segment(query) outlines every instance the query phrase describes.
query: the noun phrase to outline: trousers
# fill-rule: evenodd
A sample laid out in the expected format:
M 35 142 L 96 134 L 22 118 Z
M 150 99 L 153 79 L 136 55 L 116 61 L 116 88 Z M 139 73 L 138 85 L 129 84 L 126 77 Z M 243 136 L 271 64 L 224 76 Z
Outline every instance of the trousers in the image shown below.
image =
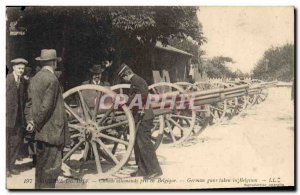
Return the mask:
M 134 151 L 135 155 L 136 163 L 138 166 L 138 172 L 144 175 L 147 175 L 152 174 L 158 172 L 162 172 L 158 159 L 156 155 L 154 146 L 152 142 L 151 141 L 151 130 L 153 126 L 153 119 L 149 120 L 141 121 L 138 127 L 136 134 L 136 139 L 134 147 Z
M 22 144 L 23 139 L 22 136 L 21 128 L 17 127 L 13 128 L 7 128 L 6 131 L 7 146 L 6 147 L 6 160 L 7 168 L 8 170 L 12 169 L 18 156 L 19 151 Z
M 55 188 L 55 184 L 58 177 L 62 172 L 61 168 L 62 164 L 62 155 L 63 147 L 61 146 L 51 145 L 45 142 L 40 141 L 36 141 L 36 165 L 35 184 L 35 188 L 38 189 L 44 189 Z

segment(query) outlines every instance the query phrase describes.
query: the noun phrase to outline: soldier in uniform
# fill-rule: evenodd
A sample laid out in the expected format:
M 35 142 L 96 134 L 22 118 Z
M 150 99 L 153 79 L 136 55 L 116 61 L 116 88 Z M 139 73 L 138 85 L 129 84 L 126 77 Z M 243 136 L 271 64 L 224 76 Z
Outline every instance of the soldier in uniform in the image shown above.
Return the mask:
M 7 158 L 6 156 L 7 164 L 7 176 L 9 177 L 13 174 L 19 174 L 19 171 L 15 169 L 14 165 L 16 160 L 18 156 L 19 150 L 23 140 L 23 129 L 25 126 L 24 111 L 26 95 L 25 82 L 22 76 L 24 72 L 25 66 L 29 63 L 25 59 L 19 58 L 11 61 L 12 69 L 13 67 L 13 72 L 7 75 L 6 82 L 6 126 L 7 148 Z
M 138 127 L 136 134 L 136 141 L 134 146 L 134 150 L 136 162 L 138 166 L 138 170 L 130 175 L 133 177 L 143 176 L 146 179 L 152 179 L 158 177 L 162 175 L 162 171 L 157 158 L 154 147 L 153 143 L 151 141 L 151 130 L 153 126 L 153 122 L 154 116 L 152 109 L 145 109 L 141 112 L 132 111 L 135 119 L 135 123 L 137 124 L 139 123 Z M 145 80 L 139 76 L 134 73 L 124 62 L 120 67 L 118 71 L 118 76 L 126 81 L 131 83 L 131 91 L 135 94 L 140 94 L 142 98 L 144 106 L 148 95 L 148 86 Z
M 35 186 L 36 189 L 50 188 L 54 188 L 57 179 L 62 170 L 61 171 L 62 161 L 62 153 L 64 146 L 70 144 L 70 139 L 67 124 L 67 120 L 62 93 L 57 77 L 55 75 L 55 70 L 57 66 L 57 62 L 62 60 L 56 54 L 56 50 L 52 49 L 43 49 L 41 52 L 41 56 L 35 59 L 40 62 L 42 68 L 31 80 L 28 91 L 29 95 L 28 101 L 26 104 L 26 110 L 27 132 L 35 131 L 36 151 L 36 163 Z

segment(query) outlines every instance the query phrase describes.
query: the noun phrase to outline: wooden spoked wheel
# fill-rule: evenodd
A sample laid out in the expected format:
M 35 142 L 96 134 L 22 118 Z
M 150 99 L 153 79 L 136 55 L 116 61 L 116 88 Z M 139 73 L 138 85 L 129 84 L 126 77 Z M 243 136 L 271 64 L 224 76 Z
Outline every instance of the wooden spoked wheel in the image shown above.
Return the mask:
M 238 97 L 236 97 L 234 101 L 235 101 L 235 105 L 233 114 L 235 115 L 239 115 L 240 114 L 246 109 L 247 105 L 247 97 L 245 94 L 244 96 Z
M 230 119 L 235 116 L 236 116 L 243 112 L 242 111 L 246 109 L 247 105 L 247 96 L 245 95 L 241 96 L 228 99 L 227 102 L 227 107 L 229 115 L 228 114 L 229 118 Z M 229 87 L 235 87 L 243 83 L 228 82 L 230 83 L 225 83 L 224 86 L 228 88 Z
M 256 102 L 254 103 L 259 104 L 264 101 L 265 101 L 268 95 L 268 88 L 266 87 L 262 87 L 262 88 L 259 94 L 257 94 L 256 98 Z
M 195 88 L 193 84 L 188 82 L 176 82 L 175 84 L 180 86 L 181 87 L 187 92 L 195 91 Z
M 162 140 L 164 131 L 164 127 L 163 116 L 156 116 L 153 121 L 153 127 L 151 130 L 151 140 L 154 145 L 155 150 L 158 148 Z M 115 85 L 110 88 L 113 91 L 118 94 L 125 94 L 129 95 L 130 84 L 117 84 L 119 85 Z
M 217 102 L 216 102 L 209 105 L 210 113 L 211 116 L 210 123 L 211 124 L 215 123 L 218 124 L 222 123 L 227 119 L 231 117 L 232 109 L 234 107 L 234 103 L 233 99 L 228 99 Z M 230 85 L 222 82 L 196 82 L 194 85 L 200 90 L 216 89 L 220 89 L 230 87 Z
M 210 118 L 209 113 L 209 105 L 207 104 L 205 105 L 201 105 L 200 108 L 201 106 L 200 110 L 197 110 L 196 115 L 196 121 L 195 126 L 192 132 L 192 134 L 196 136 L 200 135 L 209 124 Z M 203 83 L 204 87 L 202 88 L 200 87 L 200 83 L 198 83 L 199 85 L 199 87 L 193 84 L 186 82 L 177 82 L 176 85 L 178 85 L 183 88 L 186 92 L 187 93 L 198 91 L 202 91 L 206 90 L 205 87 L 205 83 Z
M 255 105 L 257 97 L 257 95 L 253 94 L 249 95 L 246 97 L 246 108 L 250 108 L 254 105 Z
M 262 88 L 262 89 L 259 94 L 257 94 L 249 95 L 247 98 L 247 106 L 248 108 L 251 107 L 256 104 L 260 103 L 266 99 L 268 94 L 268 89 L 266 88 Z M 251 80 L 248 84 L 250 85 L 248 86 L 260 85 L 263 81 L 256 79 Z
M 203 81 L 201 82 L 196 82 L 193 84 L 197 90 L 201 90 L 202 91 L 216 88 L 220 88 L 219 87 L 209 82 L 205 82 Z
M 165 106 L 162 108 L 160 107 L 162 103 L 168 106 L 168 103 L 172 104 L 171 102 L 175 103 L 180 101 L 175 101 L 175 99 L 168 99 L 168 97 L 177 97 L 181 94 L 183 97 L 186 91 L 181 87 L 175 84 L 162 82 L 163 83 L 156 83 L 148 87 L 151 94 L 156 94 L 161 96 L 160 101 L 157 108 L 153 108 L 154 112 L 158 117 L 158 115 L 163 116 L 164 128 L 164 136 L 161 143 L 172 144 L 177 144 L 182 142 L 186 140 L 190 135 L 194 128 L 196 120 L 196 111 L 192 110 L 187 106 L 183 109 L 178 109 L 178 106 L 171 107 Z
M 82 85 L 71 89 L 63 94 L 66 112 L 68 113 L 68 126 L 71 137 L 71 149 L 63 157 L 63 162 L 75 169 L 82 169 L 86 164 L 88 171 L 96 167 L 97 177 L 100 178 L 106 178 L 112 175 L 123 167 L 128 160 L 132 151 L 135 139 L 135 126 L 133 117 L 130 111 L 126 105 L 118 106 L 120 107 L 115 106 L 115 99 L 116 93 L 107 88 L 95 85 Z M 86 161 L 92 160 L 92 164 Z

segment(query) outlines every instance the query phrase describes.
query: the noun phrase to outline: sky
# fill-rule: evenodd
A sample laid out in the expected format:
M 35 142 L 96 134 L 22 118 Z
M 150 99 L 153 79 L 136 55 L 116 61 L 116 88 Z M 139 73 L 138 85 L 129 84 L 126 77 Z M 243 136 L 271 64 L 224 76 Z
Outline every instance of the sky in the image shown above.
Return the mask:
M 207 43 L 202 46 L 202 49 L 206 51 L 206 57 L 209 58 L 220 55 L 233 58 L 236 63 L 227 65 L 233 70 L 239 69 L 244 73 L 249 72 L 253 69 L 258 60 L 262 58 L 265 51 L 272 46 L 279 46 L 288 43 L 294 43 L 294 11 L 293 7 L 200 7 L 200 11 L 198 13 L 198 18 L 203 26 L 203 31 L 204 35 L 207 39 Z

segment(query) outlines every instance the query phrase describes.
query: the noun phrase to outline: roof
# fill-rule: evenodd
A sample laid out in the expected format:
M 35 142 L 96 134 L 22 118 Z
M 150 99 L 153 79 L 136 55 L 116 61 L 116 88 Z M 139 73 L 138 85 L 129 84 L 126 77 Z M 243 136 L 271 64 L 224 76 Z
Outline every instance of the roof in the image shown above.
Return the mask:
M 156 48 L 172 52 L 178 53 L 189 56 L 193 56 L 193 55 L 187 52 L 176 48 L 168 45 L 164 46 L 163 45 L 160 41 L 157 41 L 155 47 Z

